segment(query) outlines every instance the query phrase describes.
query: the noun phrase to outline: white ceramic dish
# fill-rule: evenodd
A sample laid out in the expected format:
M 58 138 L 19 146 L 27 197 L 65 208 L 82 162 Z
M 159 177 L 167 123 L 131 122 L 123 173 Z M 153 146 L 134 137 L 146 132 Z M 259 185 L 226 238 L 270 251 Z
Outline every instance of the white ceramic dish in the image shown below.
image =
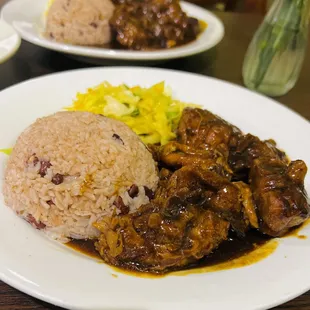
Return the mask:
M 111 275 L 117 273 L 108 266 L 46 238 L 41 232 L 35 230 L 6 207 L 0 193 L 0 279 L 20 290 L 48 302 L 72 309 L 95 310 L 209 310 L 252 310 L 265 309 L 280 304 L 301 294 L 310 289 L 310 271 L 308 267 L 310 254 L 310 238 L 303 240 L 292 237 L 279 240 L 279 246 L 274 253 L 261 262 L 242 268 L 210 273 L 192 274 L 185 276 L 169 276 L 157 279 L 141 278 L 119 273 L 117 279 Z M 100 68 L 67 72 L 43 77 L 25 82 L 0 92 L 0 148 L 10 147 L 21 132 L 37 118 L 57 111 L 71 102 L 77 93 L 106 80 L 113 84 L 125 83 L 131 85 L 149 86 L 164 79 L 172 88 L 175 96 L 183 100 L 200 104 L 246 131 L 265 139 L 273 137 L 292 159 L 302 158 L 310 165 L 310 147 L 307 143 L 310 132 L 310 125 L 306 120 L 274 101 L 241 88 L 218 80 L 191 74 L 157 69 L 117 68 L 104 69 Z M 2 183 L 5 163 L 7 156 L 0 153 L 0 179 Z M 306 226 L 301 233 L 310 237 L 310 227 Z M 306 179 L 306 189 L 310 192 L 309 173 Z
M 18 49 L 20 45 L 21 40 L 20 37 L 14 29 L 13 27 L 8 24 L 4 21 L 0 19 L 0 64 L 12 57 Z
M 208 23 L 208 27 L 200 35 L 195 41 L 184 46 L 168 50 L 163 50 L 147 52 L 131 51 L 126 51 L 102 48 L 75 46 L 54 42 L 43 37 L 42 35 L 44 28 L 44 14 L 48 0 L 12 0 L 5 5 L 2 10 L 1 16 L 4 20 L 15 28 L 23 39 L 37 45 L 53 50 L 78 56 L 106 59 L 114 59 L 132 61 L 164 60 L 188 56 L 202 52 L 211 48 L 220 42 L 224 34 L 224 27 L 221 21 L 215 15 L 208 11 L 192 4 L 182 2 L 183 9 L 190 15 Z

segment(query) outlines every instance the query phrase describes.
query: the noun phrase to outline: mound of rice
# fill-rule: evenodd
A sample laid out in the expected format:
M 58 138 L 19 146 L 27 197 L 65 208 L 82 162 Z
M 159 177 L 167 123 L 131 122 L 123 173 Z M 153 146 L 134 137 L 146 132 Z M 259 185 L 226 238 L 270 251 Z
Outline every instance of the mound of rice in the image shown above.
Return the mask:
M 65 242 L 70 238 L 83 239 L 97 237 L 98 231 L 91 225 L 102 216 L 107 215 L 133 212 L 143 204 L 148 203 L 158 183 L 158 174 L 156 165 L 151 154 L 135 133 L 122 122 L 86 112 L 59 112 L 53 115 L 39 119 L 21 134 L 8 161 L 5 174 L 4 193 L 6 204 L 38 229 L 42 229 L 53 238 Z
M 111 31 L 109 21 L 113 14 L 114 10 L 114 6 L 111 0 L 53 0 L 47 13 L 46 22 L 45 36 L 60 42 L 79 45 L 102 45 L 110 42 L 111 38 Z

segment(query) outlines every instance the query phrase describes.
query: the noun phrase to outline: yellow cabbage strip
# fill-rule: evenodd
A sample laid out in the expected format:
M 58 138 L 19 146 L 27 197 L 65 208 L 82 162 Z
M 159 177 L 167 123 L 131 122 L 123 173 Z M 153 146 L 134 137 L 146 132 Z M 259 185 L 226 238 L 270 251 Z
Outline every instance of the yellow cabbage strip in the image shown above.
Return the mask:
M 10 155 L 12 152 L 12 148 L 7 148 L 9 149 L 0 149 L 0 153 L 5 153 L 3 154 Z
M 55 0 L 49 0 L 47 4 L 46 9 L 44 12 L 44 15 L 47 15 L 48 14 L 48 10 L 49 10 L 54 1 Z
M 135 133 L 139 135 L 143 142 L 147 144 L 154 144 L 159 143 L 163 145 L 176 137 L 175 133 L 182 114 L 183 109 L 187 106 L 193 106 L 195 105 L 185 103 L 172 98 L 170 89 L 166 87 L 164 82 L 156 84 L 149 88 L 143 88 L 139 86 L 129 87 L 123 84 L 117 86 L 113 86 L 107 82 L 105 82 L 95 87 L 88 89 L 86 93 L 78 93 L 74 101 L 72 106 L 64 108 L 71 111 L 86 111 L 104 115 L 121 121 L 127 124 Z

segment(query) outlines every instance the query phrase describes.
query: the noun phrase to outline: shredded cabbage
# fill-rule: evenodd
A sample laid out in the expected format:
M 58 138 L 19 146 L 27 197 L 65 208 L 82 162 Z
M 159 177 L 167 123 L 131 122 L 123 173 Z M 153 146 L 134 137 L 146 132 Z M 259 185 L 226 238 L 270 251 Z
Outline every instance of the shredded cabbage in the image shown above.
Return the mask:
M 139 86 L 129 87 L 124 84 L 117 86 L 113 86 L 107 82 L 105 82 L 95 87 L 88 89 L 86 93 L 78 93 L 73 105 L 64 109 L 74 111 L 86 111 L 104 115 L 121 121 L 127 124 L 135 133 L 139 135 L 143 142 L 147 144 L 155 144 L 159 143 L 163 145 L 176 137 L 175 133 L 183 110 L 186 106 L 194 106 L 193 104 L 189 104 L 173 99 L 171 89 L 165 86 L 164 82 L 156 84 L 149 88 L 143 88 Z
M 5 153 L 3 154 L 10 155 L 12 152 L 12 148 L 7 148 L 9 149 L 0 149 L 0 153 Z

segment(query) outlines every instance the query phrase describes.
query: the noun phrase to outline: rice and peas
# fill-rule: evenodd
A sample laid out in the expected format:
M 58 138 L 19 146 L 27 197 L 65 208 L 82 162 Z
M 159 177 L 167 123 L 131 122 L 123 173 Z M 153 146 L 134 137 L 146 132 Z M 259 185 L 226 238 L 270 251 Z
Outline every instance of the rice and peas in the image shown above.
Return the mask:
M 103 216 L 115 214 L 126 214 L 134 211 L 151 200 L 158 184 L 157 165 L 142 140 L 146 143 L 165 143 L 175 137 L 174 131 L 182 114 L 185 104 L 172 99 L 163 83 L 157 84 L 150 88 L 129 88 L 125 85 L 112 86 L 106 82 L 90 90 L 84 94 L 78 94 L 72 106 L 61 112 L 39 119 L 20 135 L 9 158 L 5 173 L 5 178 L 3 191 L 6 204 L 36 228 L 43 230 L 51 237 L 62 242 L 68 242 L 71 238 L 78 239 L 96 238 L 99 232 L 92 225 Z

